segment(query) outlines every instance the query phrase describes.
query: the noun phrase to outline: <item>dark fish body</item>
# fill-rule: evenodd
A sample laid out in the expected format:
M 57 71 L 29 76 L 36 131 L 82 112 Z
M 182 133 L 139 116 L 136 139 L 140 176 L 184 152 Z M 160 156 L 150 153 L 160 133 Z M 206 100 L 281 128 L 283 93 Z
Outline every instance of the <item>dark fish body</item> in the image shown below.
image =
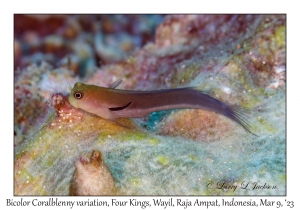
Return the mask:
M 186 108 L 189 109 L 202 109 L 215 112 L 225 116 L 238 123 L 246 130 L 254 135 L 250 130 L 250 127 L 245 118 L 245 109 L 238 106 L 230 106 L 221 101 L 216 99 L 209 95 L 203 92 L 190 87 L 186 88 L 169 89 L 148 91 L 121 90 L 110 88 L 106 88 L 93 85 L 88 85 L 81 83 L 76 83 L 70 94 L 69 99 L 70 104 L 77 108 L 80 108 L 86 111 L 107 119 L 128 118 L 137 118 L 146 116 L 153 112 L 165 110 Z
M 151 91 L 138 91 L 116 90 L 112 93 L 112 96 L 118 98 L 118 102 L 110 108 L 118 108 L 113 114 L 118 117 L 128 117 L 130 118 L 143 117 L 153 112 L 172 109 L 186 108 L 191 109 L 203 109 L 216 112 L 220 114 L 223 114 L 227 106 L 220 101 L 212 97 L 197 90 L 190 88 L 180 88 L 176 89 L 157 90 Z M 126 108 L 124 107 L 129 104 Z

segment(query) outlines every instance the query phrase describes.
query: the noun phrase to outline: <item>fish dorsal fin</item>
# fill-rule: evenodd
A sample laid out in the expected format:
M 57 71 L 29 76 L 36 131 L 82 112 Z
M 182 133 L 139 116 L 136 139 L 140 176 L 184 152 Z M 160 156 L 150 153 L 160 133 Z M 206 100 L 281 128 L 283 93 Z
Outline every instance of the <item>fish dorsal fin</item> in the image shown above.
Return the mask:
M 72 89 L 72 87 L 69 82 L 69 88 L 68 86 L 69 90 L 70 92 Z
M 114 89 L 119 86 L 122 82 L 122 79 L 120 79 L 115 81 L 108 87 Z

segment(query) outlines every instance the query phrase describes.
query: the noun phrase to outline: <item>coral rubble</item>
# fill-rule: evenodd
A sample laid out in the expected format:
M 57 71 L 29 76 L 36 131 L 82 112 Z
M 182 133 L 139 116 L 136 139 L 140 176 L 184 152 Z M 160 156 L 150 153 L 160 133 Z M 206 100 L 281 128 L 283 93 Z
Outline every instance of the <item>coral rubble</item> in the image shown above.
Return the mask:
M 90 158 L 88 159 L 81 157 L 75 163 L 76 170 L 72 181 L 70 187 L 70 195 L 115 195 L 116 191 L 115 184 L 111 174 L 104 162 L 99 151 L 93 151 Z

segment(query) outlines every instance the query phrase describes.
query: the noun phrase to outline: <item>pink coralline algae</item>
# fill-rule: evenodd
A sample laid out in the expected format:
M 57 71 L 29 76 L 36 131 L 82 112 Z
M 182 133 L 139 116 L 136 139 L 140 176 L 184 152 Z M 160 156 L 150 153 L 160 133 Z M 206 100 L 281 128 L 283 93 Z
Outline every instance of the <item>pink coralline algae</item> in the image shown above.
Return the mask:
M 94 163 L 85 165 L 78 172 L 79 163 L 85 162 L 83 157 L 99 152 L 111 184 L 106 188 L 116 195 L 286 195 L 286 132 L 285 127 L 286 19 L 286 15 L 178 15 L 156 16 L 61 16 L 27 16 L 19 23 L 16 18 L 15 28 L 21 27 L 25 31 L 27 26 L 32 31 L 19 34 L 15 40 L 15 64 L 24 68 L 19 68 L 15 86 L 15 136 L 25 140 L 18 140 L 15 149 L 14 191 L 16 195 L 70 195 L 69 189 L 75 179 L 76 189 L 81 189 L 88 194 L 84 184 L 95 183 L 97 195 L 103 183 L 102 172 L 89 173 Z M 192 87 L 201 90 L 226 103 L 241 106 L 248 110 L 246 119 L 252 130 L 258 137 L 251 135 L 238 125 L 225 117 L 209 111 L 188 109 L 157 112 L 140 119 L 125 119 L 133 128 L 126 128 L 113 121 L 106 120 L 71 106 L 67 99 L 70 89 L 76 81 L 107 87 L 117 79 L 123 79 L 122 84 L 117 88 L 129 90 L 151 90 L 184 87 Z M 217 183 L 222 180 L 239 187 L 245 179 L 252 183 L 257 181 L 277 187 L 272 190 L 260 189 L 250 191 L 237 187 L 236 191 L 215 187 L 207 188 L 207 183 Z M 87 174 L 87 182 L 76 181 L 76 173 Z M 40 60 L 50 62 L 54 67 L 49 66 L 44 62 L 40 65 L 26 65 Z M 156 30 L 143 29 L 141 22 L 147 23 L 150 28 L 157 25 Z M 164 20 L 158 24 L 151 22 L 155 18 L 160 20 Z M 51 24 L 49 28 L 41 27 L 45 22 Z M 124 20 L 132 20 L 132 24 Z M 32 20 L 37 26 L 31 25 Z M 37 111 L 29 112 L 30 108 Z M 23 48 L 28 44 L 30 48 Z

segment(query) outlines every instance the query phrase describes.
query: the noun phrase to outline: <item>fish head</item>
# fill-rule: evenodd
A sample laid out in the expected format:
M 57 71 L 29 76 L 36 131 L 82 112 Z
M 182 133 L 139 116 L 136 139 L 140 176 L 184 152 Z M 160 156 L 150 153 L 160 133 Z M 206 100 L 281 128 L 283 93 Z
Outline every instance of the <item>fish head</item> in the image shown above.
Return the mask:
M 96 90 L 95 89 L 93 85 L 84 84 L 80 82 L 77 82 L 71 90 L 71 92 L 68 98 L 69 103 L 73 106 L 73 107 L 82 109 L 86 111 L 90 111 L 88 110 L 93 109 L 99 104 L 96 104 L 97 100 L 97 92 L 100 92 Z
M 103 104 L 105 101 L 105 95 L 107 95 L 107 91 L 105 91 L 105 88 L 96 86 L 94 85 L 84 84 L 80 82 L 77 82 L 72 89 L 70 94 L 68 98 L 69 103 L 74 107 L 99 116 L 103 118 L 107 119 L 110 117 L 109 110 Z
M 70 94 L 68 98 L 69 103 L 74 107 L 77 108 L 81 108 L 80 105 L 86 96 L 86 88 L 84 84 L 80 82 L 77 82 L 71 90 Z

